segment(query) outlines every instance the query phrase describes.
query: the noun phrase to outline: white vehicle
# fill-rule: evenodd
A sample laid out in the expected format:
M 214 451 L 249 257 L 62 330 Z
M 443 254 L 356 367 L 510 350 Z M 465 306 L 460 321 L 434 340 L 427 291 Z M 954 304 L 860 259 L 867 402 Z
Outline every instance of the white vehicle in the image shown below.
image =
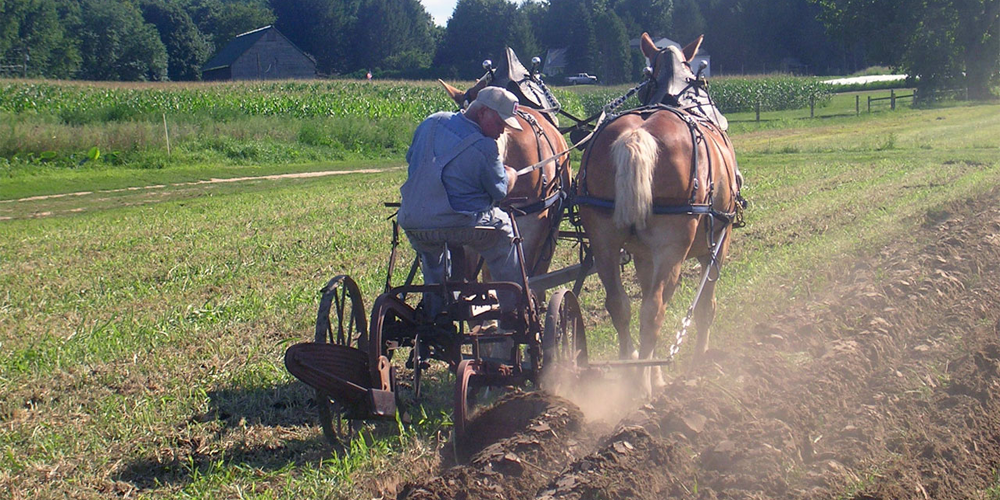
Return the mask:
M 566 80 L 569 83 L 574 85 L 581 84 L 597 84 L 597 77 L 586 73 L 579 73 L 576 75 L 567 77 Z

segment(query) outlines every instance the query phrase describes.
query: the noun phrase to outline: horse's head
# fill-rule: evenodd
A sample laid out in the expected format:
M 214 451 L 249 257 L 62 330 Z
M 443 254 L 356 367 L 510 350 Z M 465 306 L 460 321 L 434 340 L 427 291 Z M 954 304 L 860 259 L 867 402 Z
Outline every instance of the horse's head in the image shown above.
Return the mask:
M 662 102 L 669 97 L 669 101 L 676 101 L 678 96 L 687 89 L 696 78 L 690 65 L 696 54 L 705 35 L 702 35 L 682 49 L 670 46 L 660 50 L 647 33 L 643 33 L 640 43 L 641 50 L 650 63 L 652 71 L 651 82 L 644 87 L 640 93 L 639 98 L 644 105 L 656 104 Z

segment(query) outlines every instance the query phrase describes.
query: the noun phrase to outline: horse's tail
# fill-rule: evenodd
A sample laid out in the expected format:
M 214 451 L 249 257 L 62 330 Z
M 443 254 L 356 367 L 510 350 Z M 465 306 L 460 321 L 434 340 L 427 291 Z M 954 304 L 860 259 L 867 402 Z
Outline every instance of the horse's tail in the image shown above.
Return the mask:
M 623 228 L 635 225 L 635 229 L 643 229 L 652 210 L 652 183 L 653 173 L 657 158 L 657 144 L 652 135 L 642 128 L 637 128 L 623 134 L 613 142 L 610 151 L 612 161 L 616 169 L 614 210 L 613 219 L 617 226 Z

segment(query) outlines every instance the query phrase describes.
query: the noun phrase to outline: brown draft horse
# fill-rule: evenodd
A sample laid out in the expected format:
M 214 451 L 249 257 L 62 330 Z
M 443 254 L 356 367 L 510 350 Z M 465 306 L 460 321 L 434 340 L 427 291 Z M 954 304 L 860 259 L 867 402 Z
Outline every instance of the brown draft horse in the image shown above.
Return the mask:
M 544 274 L 548 270 L 556 243 L 556 232 L 562 205 L 557 202 L 548 207 L 543 207 L 544 202 L 560 194 L 559 189 L 568 189 L 572 177 L 569 162 L 569 155 L 564 155 L 538 169 L 520 176 L 508 197 L 513 199 L 524 198 L 525 202 L 516 204 L 520 207 L 526 207 L 529 213 L 516 219 L 523 242 L 526 269 L 529 276 Z M 567 143 L 556 127 L 538 111 L 524 106 L 519 106 L 519 112 L 531 118 L 517 117 L 522 131 L 508 130 L 497 141 L 504 164 L 518 170 L 527 167 L 568 149 Z M 469 90 L 464 92 L 439 80 L 451 99 L 462 108 L 473 100 L 487 83 L 485 77 Z M 538 290 L 539 296 L 545 291 Z
M 619 336 L 621 358 L 634 356 L 630 327 L 631 313 L 629 299 L 622 285 L 620 251 L 624 248 L 632 254 L 642 294 L 639 359 L 652 358 L 667 304 L 676 289 L 684 260 L 697 257 L 703 270 L 712 265 L 709 238 L 717 242 L 726 224 L 711 220 L 711 215 L 656 213 L 662 207 L 678 207 L 708 204 L 720 213 L 734 213 L 737 201 L 736 159 L 732 146 L 724 130 L 683 110 L 673 111 L 660 107 L 624 113 L 603 127 L 592 140 L 583 156 L 578 195 L 613 202 L 613 212 L 608 202 L 602 206 L 580 202 L 579 211 L 591 245 L 598 274 L 607 292 L 606 305 Z M 670 92 L 684 92 L 695 79 L 689 64 L 697 52 L 703 36 L 680 51 L 675 46 L 659 50 L 645 32 L 641 40 L 641 49 L 652 65 L 656 88 L 646 96 L 657 100 L 646 105 L 658 104 L 662 98 L 685 102 Z M 694 317 L 697 327 L 696 357 L 703 355 L 708 348 L 709 330 L 715 314 L 714 280 L 709 280 L 695 308 Z M 651 394 L 650 376 L 646 370 L 640 384 L 646 395 Z M 730 239 L 726 238 L 719 254 L 719 266 L 727 253 Z M 654 385 L 663 385 L 658 372 Z M 709 200 L 710 181 L 714 188 Z M 696 169 L 692 164 L 696 152 Z

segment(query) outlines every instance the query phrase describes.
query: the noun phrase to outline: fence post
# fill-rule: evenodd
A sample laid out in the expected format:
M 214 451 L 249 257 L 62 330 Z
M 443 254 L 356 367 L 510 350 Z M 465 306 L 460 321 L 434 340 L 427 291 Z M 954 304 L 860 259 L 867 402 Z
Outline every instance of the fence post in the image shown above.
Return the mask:
M 872 100 L 871 96 L 868 96 L 867 99 L 867 110 L 870 115 L 871 112 L 871 100 Z
M 165 113 L 163 113 L 163 120 L 164 128 L 168 158 L 170 155 L 170 146 L 169 135 L 168 131 L 167 122 L 165 118 Z
M 895 94 L 894 89 L 892 89 L 890 95 L 891 110 L 895 111 L 895 106 L 896 98 Z
M 756 122 L 759 123 L 760 121 L 760 114 L 761 104 L 759 98 L 756 103 Z
M 811 94 L 810 99 L 810 118 L 814 118 L 814 114 L 815 96 Z
M 856 116 L 859 116 L 860 114 L 860 95 L 857 95 L 856 93 Z

